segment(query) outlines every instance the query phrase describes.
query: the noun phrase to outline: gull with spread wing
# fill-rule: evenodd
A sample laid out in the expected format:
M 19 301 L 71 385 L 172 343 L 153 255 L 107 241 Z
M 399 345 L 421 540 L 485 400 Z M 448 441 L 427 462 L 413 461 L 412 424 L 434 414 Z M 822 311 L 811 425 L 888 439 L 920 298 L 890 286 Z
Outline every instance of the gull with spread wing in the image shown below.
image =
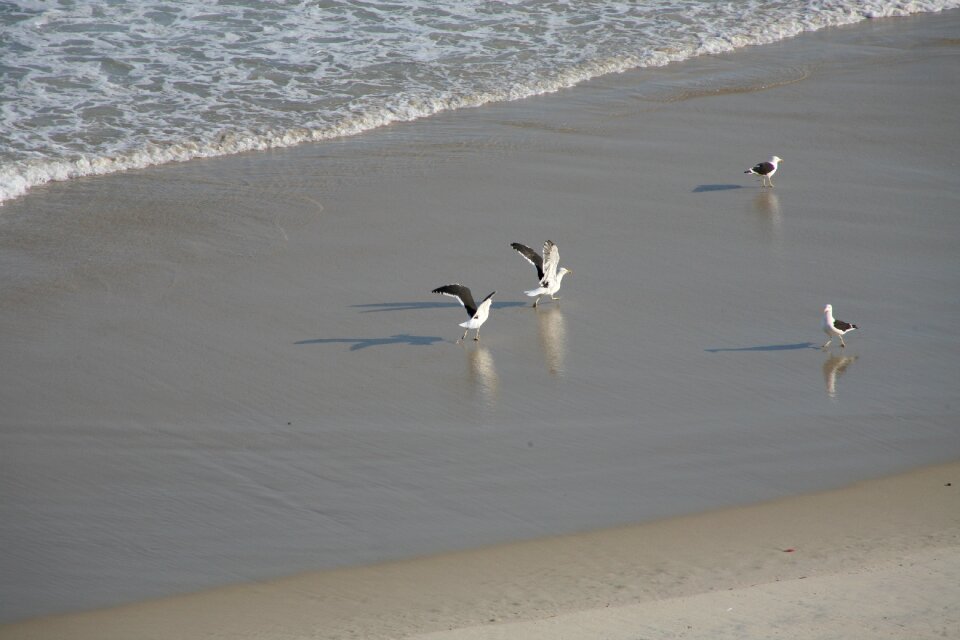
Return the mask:
M 571 269 L 559 267 L 559 253 L 557 245 L 548 239 L 544 244 L 542 257 L 529 247 L 519 243 L 512 243 L 511 247 L 517 251 L 536 268 L 540 287 L 524 292 L 527 296 L 536 298 L 532 306 L 536 307 L 543 296 L 549 295 L 553 301 L 560 298 L 554 295 L 560 288 L 563 277 L 568 273 L 572 273 Z
M 461 284 L 453 283 L 435 289 L 431 292 L 456 298 L 467 311 L 469 319 L 465 322 L 459 324 L 466 329 L 458 343 L 465 339 L 469 330 L 476 329 L 476 334 L 474 340 L 479 342 L 479 329 L 487 320 L 492 303 L 492 299 L 496 292 L 491 292 L 478 306 L 475 302 L 470 290 Z

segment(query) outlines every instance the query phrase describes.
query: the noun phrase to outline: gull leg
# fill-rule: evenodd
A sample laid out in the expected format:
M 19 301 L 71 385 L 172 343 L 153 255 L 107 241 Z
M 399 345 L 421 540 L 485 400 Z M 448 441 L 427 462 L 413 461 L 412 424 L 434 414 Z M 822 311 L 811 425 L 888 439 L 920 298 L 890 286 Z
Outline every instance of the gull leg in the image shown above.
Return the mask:
M 841 347 L 844 348 L 846 346 L 842 336 L 842 334 L 839 338 L 841 343 Z
M 775 186 L 773 182 L 772 183 L 772 178 L 770 178 L 768 177 L 769 186 L 772 188 Z
M 551 295 L 551 300 L 558 301 L 556 300 L 560 300 L 560 297 L 558 296 Z
M 538 296 L 535 300 L 532 306 L 535 307 L 537 307 L 541 297 L 543 296 Z
M 460 340 L 456 341 L 459 343 L 463 341 L 466 337 L 469 330 L 468 328 L 464 333 Z
M 822 346 L 821 348 L 824 349 L 826 349 L 832 342 L 832 337 L 826 341 Z

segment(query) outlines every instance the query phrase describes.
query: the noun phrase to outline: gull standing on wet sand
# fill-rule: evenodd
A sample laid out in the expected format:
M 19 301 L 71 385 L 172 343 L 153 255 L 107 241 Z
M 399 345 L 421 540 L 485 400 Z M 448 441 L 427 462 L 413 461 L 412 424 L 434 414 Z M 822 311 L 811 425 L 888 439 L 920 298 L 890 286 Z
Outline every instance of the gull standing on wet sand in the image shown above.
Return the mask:
M 769 161 L 759 163 L 744 172 L 746 174 L 753 174 L 761 176 L 762 187 L 768 186 L 773 188 L 772 177 L 776 172 L 778 168 L 778 164 L 784 160 L 774 154 Z
M 856 324 L 849 323 L 841 320 L 836 320 L 833 315 L 832 304 L 827 304 L 823 309 L 822 329 L 830 338 L 821 346 L 824 349 L 831 344 L 833 337 L 839 337 L 842 348 L 846 346 L 842 335 L 859 328 Z
M 466 310 L 470 318 L 459 325 L 466 329 L 461 339 L 456 342 L 459 343 L 465 339 L 469 330 L 476 329 L 476 334 L 474 340 L 479 342 L 479 329 L 487 320 L 492 303 L 492 299 L 496 292 L 491 292 L 478 306 L 475 302 L 470 290 L 461 284 L 456 283 L 446 285 L 433 290 L 432 292 L 456 298 Z
M 556 300 L 560 298 L 554 295 L 560 288 L 563 277 L 568 273 L 572 273 L 571 269 L 559 268 L 559 253 L 556 244 L 547 239 L 543 247 L 543 256 L 538 255 L 534 250 L 520 243 L 512 243 L 511 247 L 517 251 L 537 269 L 540 287 L 524 292 L 528 297 L 537 297 L 532 306 L 537 307 L 540 300 L 544 295 L 550 295 L 552 300 Z

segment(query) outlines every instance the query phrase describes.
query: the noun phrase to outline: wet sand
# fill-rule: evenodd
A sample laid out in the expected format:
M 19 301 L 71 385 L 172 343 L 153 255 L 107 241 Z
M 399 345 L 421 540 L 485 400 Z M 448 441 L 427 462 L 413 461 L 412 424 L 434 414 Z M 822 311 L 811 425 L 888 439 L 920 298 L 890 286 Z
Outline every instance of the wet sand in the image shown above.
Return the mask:
M 304 572 L 364 565 L 701 513 L 829 489 L 960 458 L 959 236 L 959 12 L 821 31 L 785 43 L 610 77 L 559 94 L 445 115 L 339 142 L 49 185 L 0 211 L 0 361 L 0 456 L 0 600 L 0 622 L 95 608 Z M 534 270 L 508 247 L 514 240 L 537 246 L 549 237 L 561 247 L 561 263 L 573 268 L 557 302 L 533 310 L 521 292 L 534 284 Z M 455 280 L 498 298 L 479 344 L 456 345 L 463 310 L 429 290 Z M 820 351 L 819 311 L 829 301 L 840 318 L 860 324 L 845 350 Z M 775 153 L 785 159 L 773 190 L 763 190 L 742 169 Z M 475 615 L 441 611 L 404 634 L 482 623 Z M 336 637 L 320 612 L 292 636 Z M 583 583 L 550 614 L 591 608 Z M 858 557 L 838 533 L 825 565 Z M 574 554 L 562 555 L 557 570 L 577 576 Z M 490 571 L 489 583 L 508 593 L 511 580 Z M 829 507 L 824 520 L 849 520 L 843 509 Z M 4 627 L 2 636 L 31 632 L 29 625 Z M 423 622 L 424 609 L 395 614 Z M 907 536 L 916 520 L 896 523 Z M 645 600 L 672 596 L 653 588 Z
M 952 463 L 818 494 L 626 527 L 496 546 L 379 565 L 314 573 L 74 615 L 54 616 L 0 628 L 4 640 L 65 638 L 99 640 L 226 638 L 417 638 L 421 640 L 707 638 L 954 638 L 960 630 L 960 609 L 956 606 L 960 563 L 960 464 Z

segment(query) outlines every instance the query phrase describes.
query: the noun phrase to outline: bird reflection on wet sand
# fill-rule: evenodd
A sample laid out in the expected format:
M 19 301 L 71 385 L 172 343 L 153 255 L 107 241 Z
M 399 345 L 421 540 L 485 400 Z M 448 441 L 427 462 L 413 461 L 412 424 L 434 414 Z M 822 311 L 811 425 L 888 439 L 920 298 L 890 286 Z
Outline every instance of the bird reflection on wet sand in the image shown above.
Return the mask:
M 837 378 L 843 375 L 849 367 L 857 358 L 857 356 L 845 356 L 833 355 L 823 362 L 822 369 L 826 391 L 831 398 L 837 397 L 836 386 Z
M 771 191 L 767 190 L 757 194 L 753 201 L 753 206 L 763 227 L 763 233 L 767 236 L 769 240 L 781 240 L 783 231 L 781 209 L 778 196 Z
M 555 375 L 563 375 L 565 371 L 565 362 L 567 350 L 567 337 L 564 317 L 560 307 L 554 306 L 547 308 L 537 307 L 536 311 L 540 343 L 549 372 Z
M 494 406 L 497 400 L 499 381 L 491 352 L 486 346 L 478 345 L 463 347 L 468 351 L 469 371 L 470 381 L 484 403 L 488 406 Z

